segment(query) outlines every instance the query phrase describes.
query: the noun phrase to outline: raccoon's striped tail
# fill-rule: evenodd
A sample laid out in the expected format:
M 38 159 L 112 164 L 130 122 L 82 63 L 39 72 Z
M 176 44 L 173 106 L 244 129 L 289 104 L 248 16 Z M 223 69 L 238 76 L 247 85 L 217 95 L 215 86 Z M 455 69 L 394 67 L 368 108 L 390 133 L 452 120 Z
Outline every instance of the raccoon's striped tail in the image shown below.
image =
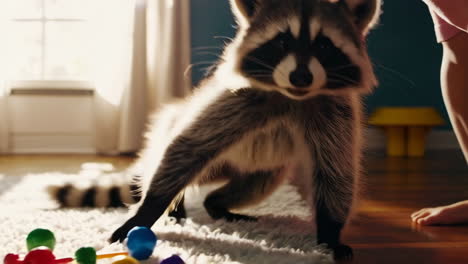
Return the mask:
M 131 204 L 137 203 L 141 198 L 138 182 L 139 177 L 132 177 L 132 181 L 126 182 L 121 180 L 115 181 L 115 179 L 99 179 L 91 183 L 84 183 L 80 182 L 76 184 L 68 183 L 61 185 L 53 185 L 47 187 L 47 191 L 52 199 L 58 202 L 61 207 L 79 208 L 84 207 L 109 208 L 124 207 Z

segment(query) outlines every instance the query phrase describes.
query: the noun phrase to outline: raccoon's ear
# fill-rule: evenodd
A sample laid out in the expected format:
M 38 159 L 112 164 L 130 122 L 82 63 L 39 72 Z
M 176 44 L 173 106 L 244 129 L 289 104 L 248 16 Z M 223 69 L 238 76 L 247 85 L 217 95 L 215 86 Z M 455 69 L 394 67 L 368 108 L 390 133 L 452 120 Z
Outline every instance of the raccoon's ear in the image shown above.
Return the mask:
M 355 21 L 358 27 L 365 36 L 378 22 L 381 13 L 381 9 L 382 1 L 380 0 L 343 0 L 347 5 L 354 15 Z
M 257 7 L 258 3 L 259 0 L 230 0 L 232 10 L 236 17 L 239 23 L 243 25 L 247 25 L 254 14 Z

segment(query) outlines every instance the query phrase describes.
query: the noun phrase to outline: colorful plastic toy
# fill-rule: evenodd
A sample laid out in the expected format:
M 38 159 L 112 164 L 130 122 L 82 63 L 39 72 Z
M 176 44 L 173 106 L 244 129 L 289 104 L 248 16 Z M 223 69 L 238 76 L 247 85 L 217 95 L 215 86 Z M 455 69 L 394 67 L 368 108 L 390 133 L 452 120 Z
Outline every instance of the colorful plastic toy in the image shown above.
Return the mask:
M 75 253 L 75 261 L 80 264 L 96 264 L 97 256 L 96 251 L 94 248 L 90 247 L 85 247 L 78 249 Z
M 4 258 L 4 264 L 64 264 L 74 261 L 79 264 L 96 264 L 98 259 L 115 258 L 112 263 L 115 264 L 139 264 L 139 260 L 146 260 L 151 256 L 156 246 L 157 241 L 157 237 L 149 228 L 143 227 L 134 227 L 127 235 L 126 245 L 129 252 L 117 252 L 113 253 L 97 254 L 95 249 L 90 247 L 84 247 L 76 250 L 74 258 L 68 258 L 56 259 L 52 251 L 55 247 L 56 241 L 54 234 L 50 230 L 44 229 L 36 229 L 29 233 L 27 237 L 26 242 L 29 253 L 21 260 L 19 255 L 15 254 L 7 254 Z M 174 255 L 160 262 L 163 264 L 184 264 L 184 262 L 178 255 Z
M 30 251 L 35 248 L 39 247 L 44 246 L 48 248 L 52 251 L 54 250 L 56 242 L 55 236 L 54 235 L 50 230 L 38 228 L 30 232 L 27 237 L 26 240 L 27 247 L 28 251 Z
M 111 253 L 101 254 L 97 255 L 97 259 L 105 259 L 112 258 L 118 256 L 127 256 L 130 254 L 127 252 L 114 252 L 116 253 Z
M 103 259 L 112 258 L 118 256 L 127 256 L 128 254 L 127 252 L 105 253 L 107 254 L 97 254 L 95 249 L 91 247 L 85 247 L 78 249 L 75 253 L 75 261 L 80 264 L 96 264 L 97 259 Z
M 49 248 L 43 247 L 39 247 L 41 248 L 34 249 L 29 252 L 25 257 L 23 263 L 30 264 L 55 264 L 68 263 L 74 260 L 71 258 L 56 259 L 52 252 Z
M 149 258 L 152 254 L 156 245 L 157 239 L 156 235 L 149 228 L 143 227 L 135 227 L 129 231 L 127 235 L 127 247 L 131 256 L 138 260 L 145 260 Z
M 113 264 L 139 264 L 139 261 L 136 259 L 132 257 L 128 256 L 121 256 L 117 258 L 111 263 Z
M 74 260 L 72 258 L 68 258 L 56 259 L 52 252 L 49 248 L 45 247 L 40 247 L 30 251 L 25 257 L 24 260 L 20 260 L 18 255 L 14 254 L 7 254 L 4 259 L 4 264 L 61 264 L 68 263 Z
M 178 255 L 174 255 L 160 262 L 160 264 L 185 264 L 185 263 Z
M 19 255 L 15 254 L 7 254 L 4 258 L 4 264 L 17 264 L 22 262 L 19 259 Z

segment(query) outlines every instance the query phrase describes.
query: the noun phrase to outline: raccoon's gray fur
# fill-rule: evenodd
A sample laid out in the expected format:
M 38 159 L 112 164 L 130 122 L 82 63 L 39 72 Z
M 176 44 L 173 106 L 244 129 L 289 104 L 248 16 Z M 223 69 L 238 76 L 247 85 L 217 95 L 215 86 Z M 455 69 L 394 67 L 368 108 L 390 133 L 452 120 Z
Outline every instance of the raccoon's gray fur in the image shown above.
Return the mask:
M 182 200 L 186 187 L 226 179 L 227 184 L 208 195 L 204 204 L 209 214 L 215 219 L 240 220 L 252 220 L 256 218 L 233 213 L 229 210 L 255 204 L 270 194 L 288 177 L 298 185 L 304 197 L 315 208 L 319 243 L 325 243 L 334 251 L 336 259 L 350 257 L 353 250 L 340 242 L 340 233 L 347 220 L 358 189 L 361 154 L 361 94 L 370 92 L 377 83 L 368 57 L 364 40 L 370 28 L 375 24 L 380 13 L 380 0 L 230 0 L 239 25 L 237 36 L 226 48 L 222 58 L 212 74 L 184 101 L 166 106 L 155 115 L 147 133 L 147 144 L 134 168 L 138 173 L 137 183 L 141 196 L 135 195 L 134 215 L 112 234 L 111 241 L 123 240 L 129 230 L 135 226 L 151 226 L 163 213 L 173 211 L 180 217 L 185 217 Z M 107 200 L 107 204 L 119 205 L 117 189 L 113 189 L 113 199 Z M 54 189 L 61 201 L 68 201 L 66 191 Z M 81 192 L 89 204 L 92 195 Z M 132 198 L 127 196 L 124 201 L 131 202 Z

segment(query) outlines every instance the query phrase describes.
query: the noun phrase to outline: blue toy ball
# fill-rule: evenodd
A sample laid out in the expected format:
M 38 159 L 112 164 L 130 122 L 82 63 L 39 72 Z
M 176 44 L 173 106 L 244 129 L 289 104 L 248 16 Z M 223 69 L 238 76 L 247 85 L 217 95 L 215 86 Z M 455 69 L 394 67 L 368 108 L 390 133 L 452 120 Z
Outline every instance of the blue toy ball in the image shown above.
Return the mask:
M 185 264 L 185 263 L 179 256 L 175 255 L 172 256 L 166 259 L 159 263 L 162 264 Z
M 157 239 L 156 235 L 152 231 L 146 227 L 135 227 L 129 231 L 127 235 L 127 240 L 126 245 L 131 256 L 138 260 L 145 260 L 149 258 L 152 254 L 156 245 Z

